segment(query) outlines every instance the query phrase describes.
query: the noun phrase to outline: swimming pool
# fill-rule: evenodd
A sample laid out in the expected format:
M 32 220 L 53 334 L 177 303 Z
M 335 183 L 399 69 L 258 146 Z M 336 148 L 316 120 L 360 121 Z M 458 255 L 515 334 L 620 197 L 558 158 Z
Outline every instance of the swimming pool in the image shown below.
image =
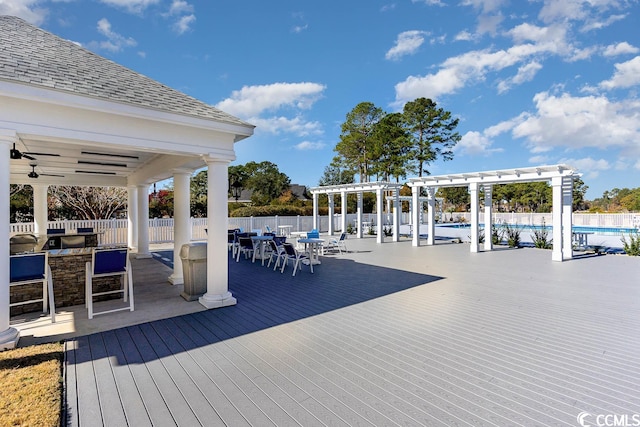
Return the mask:
M 624 234 L 630 234 L 638 231 L 638 229 L 633 228 L 611 227 L 574 226 L 572 228 L 573 232 L 591 233 L 605 235 L 617 235 L 621 236 Z M 525 231 L 530 231 L 546 229 L 551 232 L 552 228 L 549 224 L 545 226 L 539 225 L 508 224 L 507 224 L 510 227 L 516 227 Z M 439 227 L 444 227 L 465 229 L 470 228 L 470 223 L 454 223 L 452 224 L 435 224 Z M 484 228 L 484 224 L 482 222 L 479 227 Z M 499 226 L 503 224 L 493 224 Z

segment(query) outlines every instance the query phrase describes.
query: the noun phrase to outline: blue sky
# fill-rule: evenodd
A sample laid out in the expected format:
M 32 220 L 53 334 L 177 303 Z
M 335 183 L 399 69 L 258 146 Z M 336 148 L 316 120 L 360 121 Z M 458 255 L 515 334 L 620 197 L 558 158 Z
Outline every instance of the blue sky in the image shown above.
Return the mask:
M 589 188 L 587 198 L 600 197 L 606 189 L 640 187 L 640 45 L 637 23 L 640 12 L 639 0 L 325 0 L 321 1 L 207 0 L 0 0 L 0 14 L 17 15 L 51 32 L 256 125 L 255 136 L 236 144 L 237 163 L 271 161 L 295 183 L 316 187 L 325 167 L 331 162 L 345 116 L 360 102 L 369 101 L 388 112 L 400 111 L 405 102 L 427 96 L 460 119 L 458 130 L 462 137 L 451 162 L 438 161 L 429 167 L 432 175 L 565 163 L 578 168 Z

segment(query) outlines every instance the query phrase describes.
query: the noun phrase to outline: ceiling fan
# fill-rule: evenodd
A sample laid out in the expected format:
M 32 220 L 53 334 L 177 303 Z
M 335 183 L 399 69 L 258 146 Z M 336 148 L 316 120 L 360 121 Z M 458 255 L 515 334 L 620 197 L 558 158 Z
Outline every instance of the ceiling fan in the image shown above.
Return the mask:
M 46 173 L 39 174 L 35 171 L 35 167 L 38 165 L 34 163 L 30 163 L 31 168 L 32 166 L 32 171 L 30 171 L 27 175 L 29 178 L 36 179 L 40 176 L 60 177 L 64 177 L 64 175 L 52 174 L 44 174 Z
M 45 156 L 60 157 L 60 154 L 51 153 L 21 152 L 17 149 L 15 143 L 13 143 L 13 147 L 10 151 L 10 158 L 14 160 L 18 160 L 24 157 L 25 158 L 33 161 L 37 159 L 32 155 Z

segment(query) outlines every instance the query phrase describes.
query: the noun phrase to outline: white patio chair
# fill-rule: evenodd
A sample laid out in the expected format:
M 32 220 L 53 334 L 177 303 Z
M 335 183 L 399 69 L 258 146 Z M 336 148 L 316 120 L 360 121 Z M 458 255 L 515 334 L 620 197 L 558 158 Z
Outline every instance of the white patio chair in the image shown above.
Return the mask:
M 92 319 L 94 315 L 105 314 L 125 310 L 134 311 L 133 283 L 128 248 L 118 248 L 116 249 L 94 249 L 92 252 L 92 260 L 86 263 L 85 278 L 85 301 L 88 311 L 88 318 Z M 121 307 L 100 311 L 94 311 L 94 305 L 93 298 L 96 296 L 106 295 L 122 293 L 122 300 L 128 305 Z M 120 276 L 121 284 L 121 289 L 99 292 L 94 292 L 93 287 L 93 278 L 112 277 L 114 276 Z
M 347 237 L 347 233 L 343 232 L 341 234 L 339 238 L 331 238 L 328 243 L 326 249 L 330 249 L 337 248 L 340 254 L 344 251 L 344 252 L 348 252 L 346 246 L 345 241 Z
M 10 287 L 40 283 L 42 284 L 42 298 L 38 298 L 29 300 L 10 303 L 9 307 L 41 302 L 43 306 L 43 313 L 49 309 L 52 323 L 55 323 L 55 306 L 51 270 L 48 264 L 48 252 L 17 255 L 10 256 Z
M 308 255 L 308 254 L 297 251 L 293 245 L 289 243 L 285 243 L 282 245 L 285 252 L 283 259 L 283 263 L 281 269 L 282 274 L 290 259 L 294 264 L 293 272 L 292 276 L 295 276 L 298 269 L 303 270 L 301 265 L 305 259 L 310 267 L 311 274 L 313 271 L 313 266 Z

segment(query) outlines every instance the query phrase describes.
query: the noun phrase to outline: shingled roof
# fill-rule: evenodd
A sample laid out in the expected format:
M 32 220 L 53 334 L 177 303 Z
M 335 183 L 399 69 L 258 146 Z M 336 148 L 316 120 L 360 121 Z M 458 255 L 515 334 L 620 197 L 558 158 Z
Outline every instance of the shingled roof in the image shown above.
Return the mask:
M 216 108 L 111 61 L 75 44 L 32 25 L 19 18 L 11 16 L 0 16 L 0 80 L 8 81 L 121 103 L 176 114 L 184 115 L 231 124 L 245 126 L 253 126 Z

